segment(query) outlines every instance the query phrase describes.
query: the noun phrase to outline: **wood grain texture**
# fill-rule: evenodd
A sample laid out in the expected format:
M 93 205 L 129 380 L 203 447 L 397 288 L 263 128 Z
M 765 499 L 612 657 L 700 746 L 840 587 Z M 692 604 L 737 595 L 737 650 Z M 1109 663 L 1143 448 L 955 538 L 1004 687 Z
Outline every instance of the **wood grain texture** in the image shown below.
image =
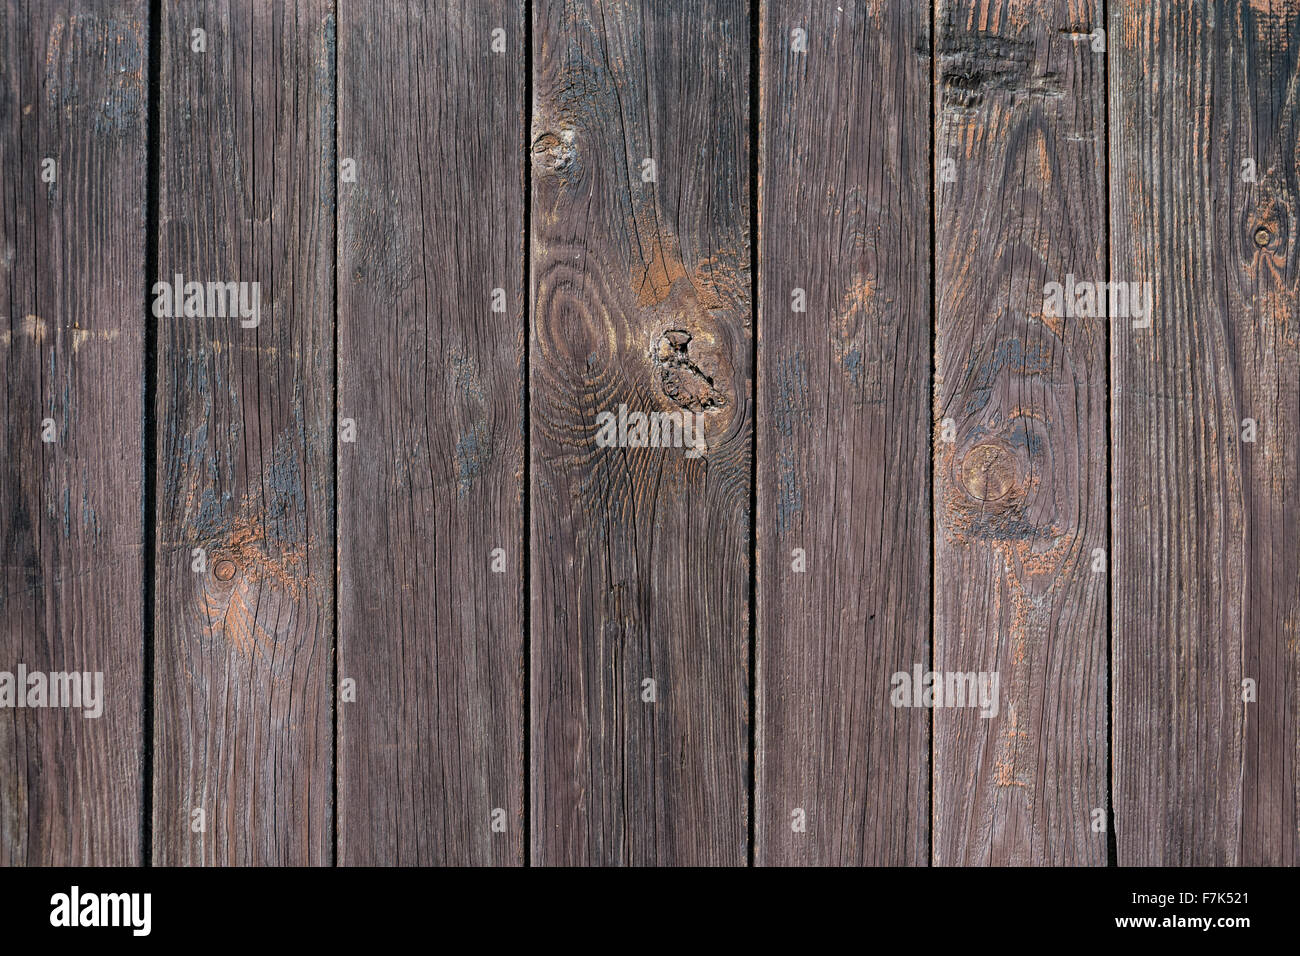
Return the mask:
M 140 863 L 142 782 L 142 394 L 145 232 L 147 22 L 140 2 L 33 4 L 10 1 L 0 6 L 0 165 L 6 177 L 0 209 L 0 414 L 4 452 L 0 462 L 0 543 L 4 572 L 0 587 L 0 671 L 102 673 L 102 715 L 88 718 L 83 708 L 0 709 L 0 865 L 130 865 Z M 42 163 L 54 159 L 54 182 L 42 181 Z M 47 420 L 52 441 L 41 440 Z
M 934 864 L 1106 864 L 1107 834 L 1092 830 L 1093 810 L 1107 810 L 1107 574 L 1093 571 L 1093 550 L 1107 548 L 1106 319 L 1067 316 L 1045 299 L 1048 282 L 1105 281 L 1105 56 L 1093 50 L 1088 34 L 1101 25 L 1100 4 L 1089 0 L 1016 0 L 1005 2 L 943 2 L 936 7 L 935 124 L 936 128 L 934 470 L 935 535 L 934 668 L 936 672 L 985 672 L 998 674 L 997 715 L 986 718 L 980 708 L 948 706 L 934 709 L 933 860 Z
M 1300 554 L 1297 550 L 1297 433 L 1300 429 L 1300 318 L 1297 314 L 1297 57 L 1300 52 L 1300 5 L 1292 1 L 1149 5 L 1126 1 L 1112 7 L 1112 273 L 1154 283 L 1154 327 L 1144 331 L 1116 328 L 1113 346 L 1115 590 L 1114 597 L 1114 777 L 1118 854 L 1121 865 L 1297 865 L 1300 782 Z M 1242 680 L 1257 681 L 1257 701 L 1244 703 Z M 1256 442 L 1243 441 L 1243 419 L 1257 421 Z
M 355 421 L 356 441 L 339 443 L 339 678 L 356 680 L 356 702 L 339 704 L 339 862 L 346 864 L 521 864 L 524 844 L 523 679 L 523 436 L 524 280 L 523 233 L 525 33 L 521 2 L 463 0 L 431 9 L 423 3 L 350 4 L 342 12 L 339 40 L 339 157 L 356 159 L 357 182 L 339 184 L 339 416 Z M 504 30 L 504 53 L 492 52 L 493 30 Z M 493 311 L 493 289 L 500 289 L 503 311 Z M 504 830 L 491 828 L 497 810 Z
M 259 325 L 245 328 L 241 317 L 158 317 L 157 555 L 153 860 L 159 864 L 322 864 L 332 857 L 332 598 L 333 142 L 332 9 L 324 0 L 291 5 L 241 3 L 219 8 L 190 0 L 164 4 L 161 23 L 159 274 L 160 281 L 260 283 Z M 206 570 L 193 571 L 194 548 L 206 551 Z M 206 31 L 206 53 L 193 49 L 195 28 Z M 203 809 L 205 829 L 195 832 L 193 811 Z
M 930 21 L 928 8 L 901 0 L 880 3 L 766 3 L 761 40 L 759 411 L 758 416 L 756 862 L 761 865 L 924 865 L 929 859 L 929 720 L 925 710 L 894 708 L 890 702 L 890 675 L 929 661 L 930 563 L 929 419 L 930 389 Z M 806 312 L 794 311 L 796 288 L 806 296 Z M 794 811 L 803 810 L 807 829 L 795 831 Z M 795 571 L 801 548 L 807 571 Z
M 0 865 L 998 865 L 1297 865 L 1300 844 L 1300 0 L 442 0 L 227 2 L 118 0 L 0 0 L 0 430 L 0 671 L 104 673 L 104 709 L 0 707 Z M 230 283 L 258 283 L 256 327 L 233 315 L 151 316 L 152 284 L 201 282 L 203 312 Z M 606 440 L 600 416 L 621 409 L 701 421 L 703 452 Z M 897 675 L 995 673 L 997 710 L 897 700 Z M 1089 316 L 1081 282 L 1150 286 L 1150 325 L 1101 291 Z
M 751 366 L 748 115 L 750 19 L 740 0 L 709 0 L 688 5 L 538 1 L 533 6 L 531 437 L 531 665 L 533 862 L 539 864 L 742 864 L 747 858 L 748 811 Z M 621 403 L 631 412 L 690 413 L 702 420 L 707 451 L 693 459 L 680 447 L 597 447 L 598 413 L 617 413 Z M 644 680 L 655 681 L 655 702 L 643 701 Z M 655 162 L 654 181 L 645 181 L 645 159 Z

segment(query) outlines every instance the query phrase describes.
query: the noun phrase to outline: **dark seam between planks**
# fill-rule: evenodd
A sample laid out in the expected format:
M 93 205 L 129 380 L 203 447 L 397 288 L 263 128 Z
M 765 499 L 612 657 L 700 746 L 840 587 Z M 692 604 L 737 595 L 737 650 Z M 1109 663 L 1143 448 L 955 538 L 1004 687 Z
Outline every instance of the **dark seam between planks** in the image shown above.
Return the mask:
M 157 413 L 157 323 L 152 319 L 151 296 L 152 282 L 158 271 L 160 202 L 160 126 L 161 0 L 150 0 L 148 37 L 146 218 L 143 321 L 144 325 L 144 391 L 142 407 L 144 429 L 142 501 L 143 567 L 142 635 L 143 639 L 141 736 L 142 744 L 141 858 L 143 867 L 152 867 L 153 843 L 153 789 L 155 605 L 157 514 Z
M 928 490 L 929 510 L 930 603 L 929 624 L 929 670 L 935 671 L 935 622 L 937 615 L 935 513 L 934 483 L 935 453 L 934 428 L 936 372 L 935 359 L 937 348 L 937 247 L 936 243 L 938 199 L 935 172 L 938 126 L 934 100 L 934 91 L 937 81 L 935 39 L 937 24 L 936 0 L 930 6 L 929 54 L 930 58 L 930 81 L 928 85 L 928 108 L 930 140 L 929 184 L 930 188 L 929 232 L 930 248 L 930 306 L 929 404 L 928 473 L 930 486 Z M 927 866 L 934 866 L 934 801 L 935 779 L 934 711 L 927 708 L 926 717 L 929 752 L 927 803 Z
M 750 181 L 749 185 L 751 297 L 751 381 L 750 392 L 752 412 L 749 512 L 749 584 L 748 673 L 749 757 L 748 778 L 749 792 L 747 866 L 754 867 L 756 852 L 756 807 L 757 651 L 757 540 L 758 384 L 759 237 L 759 172 L 761 143 L 759 130 L 761 99 L 761 10 L 756 0 L 750 0 L 748 7 L 750 19 L 750 66 L 749 87 Z
M 332 665 L 333 671 L 331 712 L 332 716 L 331 767 L 332 796 L 331 801 L 331 866 L 337 867 L 339 854 L 338 839 L 338 731 L 339 690 L 338 651 L 339 644 L 338 603 L 340 572 L 338 537 L 338 445 L 339 441 L 338 426 L 339 313 L 338 284 L 339 236 L 338 226 L 339 186 L 338 55 L 340 20 L 337 1 L 332 8 L 334 21 L 333 42 L 328 52 L 332 83 L 332 102 L 333 150 L 329 167 L 334 180 L 333 201 L 332 311 L 333 317 L 332 396 L 332 416 L 331 468 L 332 480 L 331 537 L 333 568 L 333 586 L 331 590 Z
M 531 673 L 531 502 L 532 474 L 530 409 L 531 405 L 530 361 L 532 330 L 532 283 L 531 267 L 532 143 L 531 120 L 533 113 L 532 0 L 523 0 L 524 88 L 522 102 L 521 156 L 524 189 L 522 205 L 523 239 L 522 244 L 524 315 L 524 328 L 521 371 L 523 400 L 522 405 L 522 431 L 524 474 L 520 495 L 521 501 L 522 573 L 522 672 L 521 691 L 523 760 L 521 769 L 523 814 L 522 864 L 526 869 L 532 867 L 532 840 Z
M 1111 446 L 1113 433 L 1112 381 L 1111 376 L 1113 319 L 1109 316 L 1105 325 L 1106 347 L 1105 377 L 1106 399 L 1106 498 L 1107 502 L 1106 545 L 1107 558 L 1106 597 L 1107 673 L 1106 706 L 1107 774 L 1106 811 L 1107 866 L 1118 866 L 1118 856 L 1113 794 L 1114 760 L 1113 723 L 1113 689 L 1115 685 L 1114 670 L 1112 605 L 1114 564 L 1112 524 L 1114 510 L 1112 452 Z M 1105 159 L 1104 166 L 1106 203 L 1105 232 L 1105 266 L 1108 282 L 1112 280 L 1111 221 L 1113 212 L 1111 204 L 1110 93 L 1110 68 L 1111 46 L 1109 35 L 1109 0 L 1101 0 L 1103 34 L 1106 38 L 1103 87 L 1104 93 Z

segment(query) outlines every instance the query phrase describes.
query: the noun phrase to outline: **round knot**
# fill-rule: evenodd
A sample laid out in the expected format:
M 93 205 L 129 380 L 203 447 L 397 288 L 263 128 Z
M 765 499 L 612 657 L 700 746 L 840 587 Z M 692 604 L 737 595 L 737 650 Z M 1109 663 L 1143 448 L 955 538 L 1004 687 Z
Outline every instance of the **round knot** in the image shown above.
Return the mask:
M 1004 497 L 1011 491 L 1015 484 L 1017 468 L 1015 460 L 1010 450 L 1000 444 L 986 443 L 975 446 L 965 456 L 960 465 L 960 480 L 967 494 L 977 501 L 995 501 Z

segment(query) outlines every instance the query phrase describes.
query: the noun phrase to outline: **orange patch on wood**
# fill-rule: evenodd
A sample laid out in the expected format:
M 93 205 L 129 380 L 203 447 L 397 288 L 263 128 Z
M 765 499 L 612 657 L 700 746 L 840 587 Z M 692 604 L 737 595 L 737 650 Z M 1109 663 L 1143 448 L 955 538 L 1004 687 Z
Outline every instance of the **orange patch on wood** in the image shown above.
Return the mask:
M 872 278 L 865 276 L 858 276 L 846 291 L 841 308 L 846 314 L 855 311 L 865 312 L 875 294 L 875 283 Z
M 300 541 L 275 547 L 274 552 L 268 547 L 263 522 L 241 515 L 213 550 L 218 568 L 224 563 L 232 564 L 246 578 L 255 582 L 269 582 L 285 592 L 294 592 L 305 588 L 312 582 L 305 572 L 306 562 L 306 547 Z
M 268 547 L 262 522 L 244 514 L 235 519 L 230 529 L 209 547 L 211 574 L 200 580 L 199 611 L 207 625 L 241 656 L 266 655 L 274 646 L 278 636 L 264 622 L 274 620 L 290 626 L 294 616 L 285 609 L 297 603 L 305 590 L 314 585 L 314 579 L 306 570 L 306 546 L 300 542 Z
M 632 283 L 637 295 L 638 304 L 644 307 L 659 305 L 667 299 L 675 281 L 687 277 L 686 269 L 679 258 L 666 249 L 664 241 L 656 240 L 651 250 L 651 259 L 640 268 L 633 270 Z

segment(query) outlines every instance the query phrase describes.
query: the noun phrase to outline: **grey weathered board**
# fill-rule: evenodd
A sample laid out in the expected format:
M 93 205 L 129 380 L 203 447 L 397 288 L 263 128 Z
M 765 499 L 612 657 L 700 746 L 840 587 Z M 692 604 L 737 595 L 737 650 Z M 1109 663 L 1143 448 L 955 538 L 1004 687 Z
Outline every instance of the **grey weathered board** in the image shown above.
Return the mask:
M 340 182 L 338 233 L 338 416 L 355 426 L 355 441 L 338 441 L 338 680 L 355 682 L 355 702 L 340 701 L 338 719 L 338 861 L 343 864 L 521 864 L 524 852 L 523 549 L 524 172 L 523 103 L 527 36 L 520 2 L 463 0 L 432 11 L 417 3 L 340 5 L 338 158 L 355 160 L 356 182 Z M 493 30 L 503 30 L 504 52 L 493 53 Z
M 767 4 L 762 33 L 758 370 L 756 862 L 760 864 L 925 864 L 929 857 L 929 721 L 927 711 L 890 706 L 891 674 L 929 663 L 930 555 L 929 432 L 930 378 L 930 25 L 928 8 L 904 0 Z M 800 810 L 806 830 L 793 829 Z
M 1153 325 L 1144 331 L 1115 323 L 1112 348 L 1114 580 L 1114 787 L 1119 864 L 1297 864 L 1300 860 L 1297 802 L 1300 786 L 1300 493 L 1296 438 L 1300 428 L 1300 315 L 1297 311 L 1297 233 L 1300 3 L 1258 1 L 1209 5 L 1111 4 L 1111 145 L 1112 275 L 1154 283 Z M 1243 701 L 1243 680 L 1256 681 L 1256 701 Z M 1256 421 L 1255 442 L 1245 441 L 1245 418 Z
M 1300 321 L 1296 310 L 1300 0 L 754 0 L 452 0 L 445 2 L 6 0 L 0 4 L 0 423 L 0 670 L 104 672 L 104 713 L 0 706 L 0 864 L 1183 864 L 1296 864 L 1300 849 Z M 998 672 L 999 709 L 895 707 L 893 675 L 914 670 Z M 259 282 L 260 318 L 150 315 L 152 283 Z M 1067 279 L 1152 284 L 1152 320 L 1056 314 L 1043 287 Z M 633 411 L 700 415 L 706 449 L 603 447 L 598 414 Z
M 219 10 L 190 0 L 164 4 L 161 24 L 158 281 L 260 283 L 258 325 L 240 316 L 150 318 L 157 326 L 157 516 L 154 697 L 153 858 L 157 864 L 318 864 L 332 861 L 333 515 L 333 13 L 325 0 L 294 4 L 235 4 Z M 196 571 L 194 549 L 205 553 Z
M 1107 812 L 1107 665 L 1106 318 L 1069 317 L 1044 297 L 1047 283 L 1105 280 L 1105 54 L 1093 49 L 1091 34 L 1101 26 L 1101 4 L 1091 0 L 945 0 L 936 6 L 935 114 L 934 671 L 998 673 L 997 711 L 949 706 L 934 709 L 933 860 L 936 864 L 1106 864 L 1106 831 L 1094 826 L 1094 811 Z
M 537 864 L 742 864 L 748 856 L 751 382 L 749 12 L 740 0 L 707 0 L 690 4 L 537 0 L 533 7 L 530 390 L 532 861 Z M 689 413 L 702 420 L 707 451 L 692 459 L 683 448 L 597 447 L 597 415 L 625 404 L 630 412 Z
M 0 421 L 4 431 L 0 475 L 0 671 L 103 673 L 101 715 L 87 718 L 84 708 L 0 709 L 0 865 L 127 865 L 141 862 L 142 764 L 142 477 L 148 20 L 145 5 L 135 0 L 54 5 L 9 1 L 0 6 L 0 162 L 5 182 L 0 209 Z

